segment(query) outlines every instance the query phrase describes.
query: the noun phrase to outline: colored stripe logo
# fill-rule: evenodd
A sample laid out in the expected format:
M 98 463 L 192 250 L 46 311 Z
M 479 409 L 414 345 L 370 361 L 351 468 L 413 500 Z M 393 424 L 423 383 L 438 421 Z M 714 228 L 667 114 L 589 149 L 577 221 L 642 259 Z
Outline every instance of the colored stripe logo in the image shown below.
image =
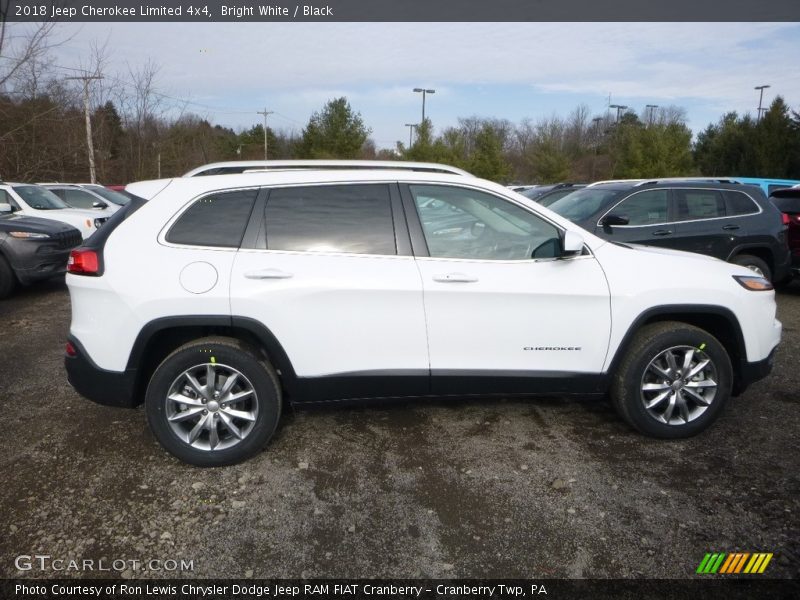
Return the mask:
M 764 573 L 773 556 L 773 553 L 707 553 L 697 568 L 696 574 L 759 574 Z

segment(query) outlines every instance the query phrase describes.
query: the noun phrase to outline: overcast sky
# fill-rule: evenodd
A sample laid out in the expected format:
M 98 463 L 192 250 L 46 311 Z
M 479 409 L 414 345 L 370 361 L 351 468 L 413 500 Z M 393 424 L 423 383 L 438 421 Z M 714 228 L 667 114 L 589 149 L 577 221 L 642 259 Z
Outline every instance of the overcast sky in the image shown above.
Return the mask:
M 504 118 L 516 123 L 525 118 L 535 120 L 555 114 L 565 116 L 579 104 L 586 104 L 595 116 L 605 114 L 608 99 L 641 112 L 646 104 L 682 106 L 688 110 L 689 124 L 695 134 L 729 110 L 754 113 L 759 101 L 755 85 L 770 84 L 763 101 L 766 106 L 779 93 L 796 110 L 800 109 L 800 24 L 546 23 L 102 23 L 61 25 L 61 34 L 73 36 L 56 56 L 57 65 L 74 68 L 87 64 L 92 43 L 107 44 L 109 84 L 126 85 L 126 66 L 139 67 L 149 58 L 160 66 L 157 82 L 159 92 L 193 104 L 166 99 L 165 103 L 238 130 L 261 122 L 256 110 L 273 110 L 270 127 L 300 131 L 312 113 L 334 97 L 345 96 L 373 130 L 372 137 L 379 147 L 392 147 L 397 140 L 409 140 L 406 124 L 420 121 L 421 95 L 411 92 L 414 87 L 435 88 L 436 94 L 428 97 L 425 112 L 437 128 L 455 124 L 458 117 L 477 116 Z

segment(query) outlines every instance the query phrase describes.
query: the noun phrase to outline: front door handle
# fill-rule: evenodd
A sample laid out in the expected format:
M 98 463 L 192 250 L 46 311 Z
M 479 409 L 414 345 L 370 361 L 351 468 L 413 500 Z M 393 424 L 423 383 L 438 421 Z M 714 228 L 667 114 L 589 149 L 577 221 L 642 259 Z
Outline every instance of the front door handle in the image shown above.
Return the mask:
M 479 278 L 458 272 L 434 275 L 433 280 L 438 282 L 449 283 L 470 283 L 477 282 Z
M 736 230 L 740 229 L 740 225 L 730 224 L 722 227 L 723 230 Z
M 662 229 L 654 231 L 652 235 L 657 236 L 665 236 L 670 235 L 674 232 L 671 231 L 673 230 Z
M 278 269 L 270 268 L 265 269 L 249 271 L 244 274 L 245 278 L 258 280 L 269 279 L 287 279 L 293 277 L 293 274 Z

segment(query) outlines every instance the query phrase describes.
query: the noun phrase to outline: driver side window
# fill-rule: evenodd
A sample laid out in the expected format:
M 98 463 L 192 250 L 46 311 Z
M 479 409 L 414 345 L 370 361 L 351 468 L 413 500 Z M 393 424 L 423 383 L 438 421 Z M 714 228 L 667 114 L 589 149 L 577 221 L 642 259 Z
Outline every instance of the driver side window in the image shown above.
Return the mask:
M 481 260 L 523 260 L 558 257 L 560 251 L 560 232 L 554 225 L 510 202 L 495 196 L 466 188 L 426 185 L 411 185 L 410 187 L 422 225 L 430 256 L 436 258 L 465 258 Z

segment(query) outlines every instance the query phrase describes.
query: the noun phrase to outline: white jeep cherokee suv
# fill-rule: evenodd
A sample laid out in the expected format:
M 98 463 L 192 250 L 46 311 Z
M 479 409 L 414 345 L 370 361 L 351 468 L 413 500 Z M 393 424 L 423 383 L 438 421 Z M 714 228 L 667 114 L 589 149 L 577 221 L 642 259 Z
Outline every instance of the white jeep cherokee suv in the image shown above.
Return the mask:
M 152 432 L 167 450 L 188 463 L 204 466 L 225 465 L 247 458 L 265 445 L 276 429 L 284 402 L 305 403 L 347 399 L 478 395 L 609 394 L 620 415 L 639 432 L 662 438 L 686 437 L 700 432 L 716 419 L 729 397 L 769 373 L 781 333 L 771 284 L 746 269 L 701 255 L 608 243 L 502 186 L 469 176 L 398 170 L 293 170 L 186 178 L 131 184 L 126 190 L 139 197 L 117 212 L 86 244 L 72 253 L 67 279 L 72 301 L 72 320 L 65 360 L 70 383 L 84 396 L 102 404 L 133 407 L 143 402 Z

